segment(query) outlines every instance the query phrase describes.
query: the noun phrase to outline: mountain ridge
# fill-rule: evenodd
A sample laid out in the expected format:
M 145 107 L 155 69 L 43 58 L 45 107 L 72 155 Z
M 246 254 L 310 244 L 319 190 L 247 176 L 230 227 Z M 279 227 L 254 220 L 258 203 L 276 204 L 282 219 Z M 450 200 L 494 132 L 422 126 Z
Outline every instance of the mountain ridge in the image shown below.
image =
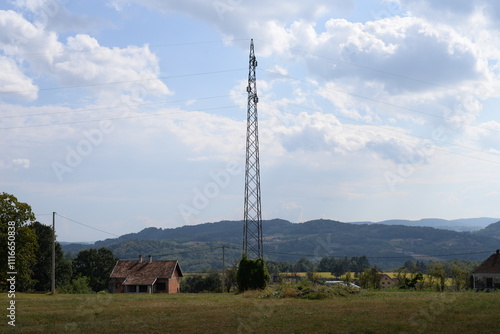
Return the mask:
M 303 256 L 318 262 L 323 256 L 369 256 L 371 264 L 376 264 L 383 268 L 391 268 L 399 266 L 406 260 L 444 260 L 454 258 L 481 260 L 489 252 L 499 248 L 500 244 L 495 235 L 473 232 L 460 232 L 426 226 L 411 226 L 382 224 L 378 223 L 368 224 L 356 224 L 324 219 L 313 220 L 301 223 L 294 223 L 281 219 L 263 220 L 264 242 L 264 252 L 268 260 L 294 262 Z M 183 263 L 183 268 L 190 270 L 205 270 L 221 267 L 221 249 L 224 244 L 227 248 L 226 260 L 231 261 L 240 258 L 243 225 L 243 221 L 227 221 L 223 221 L 165 229 L 153 227 L 147 228 L 137 233 L 131 233 L 115 238 L 96 242 L 92 245 L 63 245 L 64 252 L 75 253 L 81 249 L 105 247 L 110 249 L 120 258 L 136 258 L 138 254 L 153 254 L 156 258 L 165 259 L 174 257 Z

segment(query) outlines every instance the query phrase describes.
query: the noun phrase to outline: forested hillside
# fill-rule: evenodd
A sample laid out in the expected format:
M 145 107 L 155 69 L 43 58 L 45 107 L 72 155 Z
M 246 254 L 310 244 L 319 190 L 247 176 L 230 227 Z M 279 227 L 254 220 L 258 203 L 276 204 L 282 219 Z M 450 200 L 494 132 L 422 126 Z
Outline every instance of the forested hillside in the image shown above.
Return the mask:
M 500 221 L 492 224 L 491 224 L 485 228 L 480 230 L 476 232 L 477 235 L 486 236 L 495 238 L 500 239 Z
M 386 269 L 397 267 L 407 260 L 448 260 L 454 258 L 476 260 L 482 259 L 499 247 L 498 239 L 480 233 L 458 232 L 427 227 L 374 224 L 351 224 L 328 220 L 316 220 L 303 223 L 293 223 L 283 220 L 276 219 L 263 222 L 265 255 L 268 260 L 294 262 L 303 257 L 318 262 L 325 256 L 367 256 L 371 263 Z M 124 235 L 118 238 L 99 241 L 92 245 L 80 245 L 70 244 L 64 246 L 64 251 L 75 254 L 80 249 L 106 247 L 112 250 L 117 257 L 124 259 L 135 259 L 138 254 L 151 255 L 158 259 L 178 259 L 183 269 L 189 271 L 222 268 L 222 246 L 225 245 L 226 266 L 240 257 L 243 221 L 223 221 L 218 222 L 170 229 L 148 228 L 136 233 Z

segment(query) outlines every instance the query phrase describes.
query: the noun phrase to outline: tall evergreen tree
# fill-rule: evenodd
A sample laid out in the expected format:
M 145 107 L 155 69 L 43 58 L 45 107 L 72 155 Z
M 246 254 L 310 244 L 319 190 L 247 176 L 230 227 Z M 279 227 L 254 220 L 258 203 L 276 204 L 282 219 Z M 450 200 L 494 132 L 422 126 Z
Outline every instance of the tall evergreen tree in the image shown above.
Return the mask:
M 38 222 L 34 222 L 30 227 L 33 229 L 36 235 L 39 246 L 39 250 L 36 254 L 36 263 L 33 268 L 34 289 L 37 291 L 49 291 L 51 287 L 52 255 L 53 232 L 51 227 L 44 225 Z M 60 244 L 56 242 L 55 250 L 56 252 L 56 287 L 64 286 L 70 283 L 72 272 L 72 266 L 70 261 L 66 260 Z

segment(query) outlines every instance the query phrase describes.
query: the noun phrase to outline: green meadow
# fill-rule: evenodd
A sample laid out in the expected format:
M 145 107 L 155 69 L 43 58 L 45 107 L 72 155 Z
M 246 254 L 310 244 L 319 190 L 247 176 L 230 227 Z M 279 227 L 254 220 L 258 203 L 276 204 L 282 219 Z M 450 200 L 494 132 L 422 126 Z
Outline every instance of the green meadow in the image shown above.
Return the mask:
M 358 294 L 315 300 L 292 298 L 262 298 L 263 292 L 247 292 L 243 294 L 204 293 L 200 294 L 110 294 L 70 295 L 16 294 L 16 327 L 7 325 L 8 319 L 4 314 L 0 332 L 5 333 L 195 333 L 472 333 L 494 333 L 500 330 L 500 293 L 452 292 L 442 293 L 430 292 L 364 291 Z

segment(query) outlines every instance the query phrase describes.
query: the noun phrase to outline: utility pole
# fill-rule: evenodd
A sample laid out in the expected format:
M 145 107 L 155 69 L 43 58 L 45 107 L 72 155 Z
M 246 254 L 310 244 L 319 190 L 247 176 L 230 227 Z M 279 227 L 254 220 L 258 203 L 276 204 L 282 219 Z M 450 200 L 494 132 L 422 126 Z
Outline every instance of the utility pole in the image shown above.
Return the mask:
M 257 104 L 258 100 L 256 84 L 256 72 L 257 62 L 254 51 L 253 38 L 250 45 L 248 82 L 247 91 L 248 95 L 247 114 L 246 160 L 245 177 L 244 223 L 243 240 L 243 255 L 251 259 L 263 258 L 262 229 L 261 202 L 260 177 L 259 152 Z
M 51 290 L 52 294 L 55 294 L 55 245 L 56 241 L 55 226 L 55 220 L 56 212 L 53 212 L 53 221 L 52 230 L 53 234 L 52 251 L 52 264 L 51 283 Z
M 221 292 L 224 293 L 225 287 L 225 245 L 223 245 L 222 248 L 222 285 L 221 283 L 222 288 Z

